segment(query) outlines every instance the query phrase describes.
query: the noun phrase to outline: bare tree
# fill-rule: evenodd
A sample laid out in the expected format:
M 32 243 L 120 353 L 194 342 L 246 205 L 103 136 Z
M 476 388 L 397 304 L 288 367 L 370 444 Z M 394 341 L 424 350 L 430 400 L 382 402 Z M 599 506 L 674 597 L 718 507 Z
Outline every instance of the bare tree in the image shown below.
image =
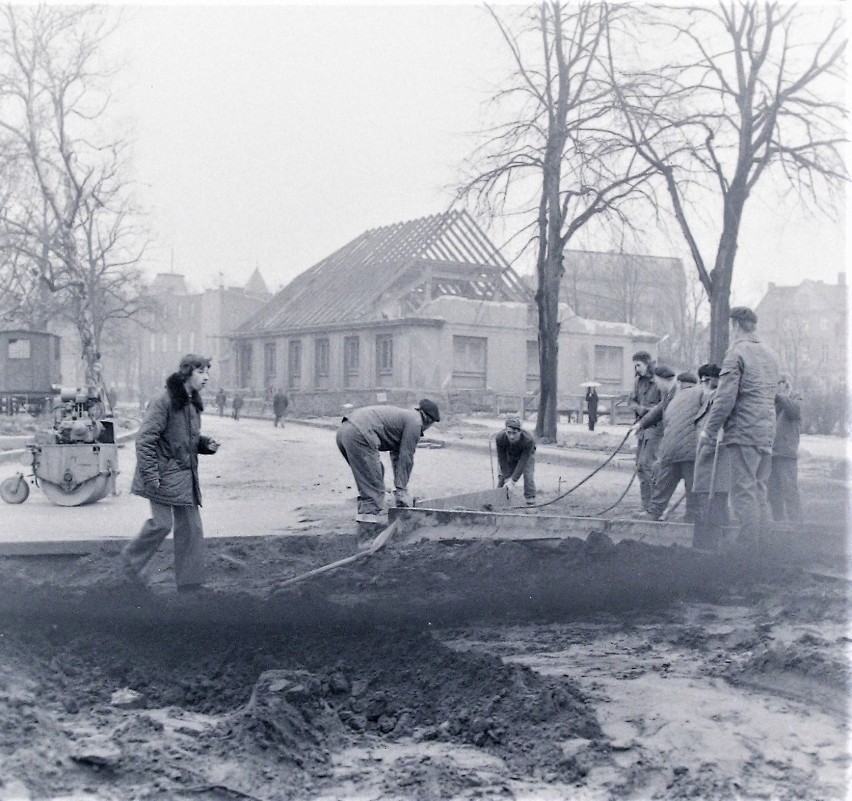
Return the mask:
M 612 73 L 624 116 L 626 133 L 640 156 L 661 175 L 675 216 L 711 304 L 710 356 L 718 362 L 727 348 L 730 293 L 740 230 L 747 202 L 761 179 L 774 173 L 792 190 L 821 210 L 831 212 L 833 191 L 848 178 L 838 147 L 845 140 L 842 126 L 843 56 L 845 48 L 840 14 L 832 10 L 827 23 L 820 12 L 775 2 L 734 0 L 710 6 L 663 8 L 650 18 L 653 32 L 673 34 L 671 41 L 647 48 L 645 52 L 660 52 L 668 59 L 665 65 L 628 72 L 612 61 Z M 699 244 L 699 220 L 706 209 L 714 205 L 707 192 L 716 196 L 714 259 L 706 259 Z M 814 37 L 809 32 L 822 26 L 822 32 Z
M 140 233 L 135 224 L 128 184 L 123 177 L 124 145 L 105 132 L 110 72 L 101 65 L 103 43 L 112 30 L 107 11 L 101 8 L 48 6 L 22 7 L 9 5 L 0 9 L 0 130 L 9 146 L 5 170 L 16 178 L 16 191 L 5 198 L 0 217 L 0 236 L 3 240 L 2 281 L 11 292 L 11 312 L 41 325 L 46 311 L 53 316 L 56 307 L 77 329 L 88 383 L 97 382 L 97 366 L 105 327 L 109 321 L 134 316 L 144 304 L 137 264 L 141 256 Z
M 541 385 L 536 432 L 544 441 L 556 439 L 559 314 L 559 289 L 564 270 L 563 251 L 573 236 L 596 217 L 610 217 L 625 225 L 628 221 L 621 208 L 624 201 L 636 193 L 653 170 L 620 140 L 602 132 L 612 114 L 612 93 L 607 78 L 604 59 L 609 29 L 619 17 L 619 10 L 605 3 L 589 2 L 566 6 L 557 0 L 551 0 L 526 10 L 516 32 L 489 8 L 513 60 L 514 70 L 509 85 L 493 97 L 511 121 L 495 127 L 470 161 L 471 176 L 462 185 L 460 196 L 475 198 L 478 209 L 492 215 L 509 212 L 532 218 L 522 230 L 536 250 L 539 364 Z

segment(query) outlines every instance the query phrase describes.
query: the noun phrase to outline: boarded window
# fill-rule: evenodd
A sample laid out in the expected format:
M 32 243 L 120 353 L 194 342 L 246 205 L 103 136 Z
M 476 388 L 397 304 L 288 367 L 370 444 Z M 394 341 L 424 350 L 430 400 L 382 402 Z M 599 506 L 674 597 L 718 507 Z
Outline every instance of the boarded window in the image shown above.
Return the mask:
M 296 339 L 289 341 L 288 352 L 288 384 L 290 388 L 299 388 L 301 384 L 302 350 L 302 344 L 301 340 Z
M 393 339 L 392 335 L 379 335 L 376 339 L 376 367 L 378 376 L 389 376 L 393 374 Z
M 620 384 L 623 376 L 623 348 L 615 346 L 595 345 L 595 370 L 594 374 L 597 381 Z
M 537 340 L 528 340 L 526 344 L 526 392 L 537 392 L 540 388 L 540 373 L 539 350 Z
M 30 340 L 27 338 L 20 339 L 16 338 L 14 339 L 10 339 L 8 343 L 8 359 L 29 359 L 31 354 Z
M 479 337 L 453 336 L 453 362 L 452 383 L 454 388 L 470 389 L 475 388 L 485 388 L 487 379 L 487 338 Z
M 344 338 L 344 386 L 350 386 L 354 385 L 359 374 L 360 364 L 360 340 L 358 336 L 348 336 Z

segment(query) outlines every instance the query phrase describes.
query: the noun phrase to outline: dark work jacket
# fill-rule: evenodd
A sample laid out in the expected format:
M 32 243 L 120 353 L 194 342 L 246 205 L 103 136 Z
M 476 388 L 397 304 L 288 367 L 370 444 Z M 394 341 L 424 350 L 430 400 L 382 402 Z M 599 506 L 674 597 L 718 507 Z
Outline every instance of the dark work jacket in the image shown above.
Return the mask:
M 518 480 L 522 475 L 529 459 L 536 449 L 535 437 L 522 429 L 520 439 L 515 443 L 510 443 L 504 430 L 497 435 L 495 440 L 500 474 L 504 481 L 510 480 Z
M 200 413 L 204 407 L 197 391 L 190 397 L 179 374 L 174 373 L 167 379 L 166 392 L 150 403 L 136 438 L 137 463 L 131 488 L 132 493 L 153 501 L 174 506 L 201 506 L 201 495 L 198 474 L 198 453 L 210 454 L 209 438 L 200 434 Z M 158 479 L 160 486 L 154 485 Z
M 630 402 L 637 405 L 639 409 L 634 409 L 637 420 L 643 417 L 662 400 L 661 394 L 652 377 L 653 376 L 636 376 L 633 392 L 629 398 Z M 662 426 L 659 420 L 653 425 L 639 430 L 636 435 L 637 441 L 659 439 L 662 435 Z
M 663 436 L 656 455 L 657 461 L 668 463 L 694 461 L 697 442 L 697 433 L 694 420 L 703 405 L 703 394 L 700 386 L 693 385 L 678 389 L 667 405 L 663 413 Z
M 777 394 L 775 398 L 776 422 L 776 430 L 772 453 L 774 457 L 797 458 L 800 438 L 801 400 L 798 396 L 788 396 Z
M 698 440 L 695 456 L 695 464 L 693 478 L 693 493 L 710 492 L 712 468 L 716 446 L 715 440 L 711 441 L 704 441 Z M 731 485 L 731 466 L 730 457 L 724 444 L 720 444 L 718 451 L 715 480 L 713 485 L 715 493 L 729 493 Z M 701 431 L 714 403 L 716 390 L 704 390 L 700 409 L 695 419 L 696 433 Z
M 289 398 L 285 393 L 281 392 L 275 394 L 273 398 L 273 409 L 276 416 L 281 416 L 287 411 L 289 404 Z

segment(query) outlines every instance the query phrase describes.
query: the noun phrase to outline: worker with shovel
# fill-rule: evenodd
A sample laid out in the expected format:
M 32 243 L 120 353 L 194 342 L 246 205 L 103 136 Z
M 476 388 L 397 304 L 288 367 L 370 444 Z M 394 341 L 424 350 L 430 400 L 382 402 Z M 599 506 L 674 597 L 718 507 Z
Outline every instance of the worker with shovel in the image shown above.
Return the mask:
M 692 491 L 695 513 L 693 540 L 693 547 L 709 550 L 717 548 L 722 539 L 724 528 L 728 523 L 728 496 L 731 478 L 730 460 L 722 436 L 718 436 L 713 442 L 706 438 L 697 441 Z M 715 364 L 709 363 L 701 366 L 698 371 L 699 379 L 703 395 L 701 406 L 695 418 L 696 431 L 701 431 L 712 406 L 719 378 L 720 368 Z
M 367 406 L 347 413 L 343 418 L 336 437 L 338 448 L 350 467 L 358 490 L 356 522 L 360 536 L 373 536 L 384 524 L 384 470 L 380 457 L 380 451 L 390 452 L 394 475 L 394 498 L 397 506 L 411 506 L 412 502 L 408 489 L 408 483 L 412 469 L 415 451 L 422 434 L 434 423 L 440 421 L 439 408 L 431 399 L 423 399 L 412 409 L 383 405 Z

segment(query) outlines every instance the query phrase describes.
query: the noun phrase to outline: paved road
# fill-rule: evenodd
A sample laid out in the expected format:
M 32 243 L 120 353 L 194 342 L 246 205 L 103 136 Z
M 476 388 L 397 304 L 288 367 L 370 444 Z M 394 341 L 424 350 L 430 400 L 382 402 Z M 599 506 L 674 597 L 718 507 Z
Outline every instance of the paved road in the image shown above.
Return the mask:
M 336 448 L 333 431 L 288 422 L 286 429 L 274 429 L 270 421 L 245 419 L 240 421 L 204 415 L 204 431 L 223 442 L 218 455 L 200 458 L 201 484 L 204 497 L 203 518 L 206 536 L 213 537 L 299 533 L 332 525 L 348 525 L 354 516 L 355 492 L 350 470 Z M 120 476 L 117 481 L 118 494 L 84 507 L 58 507 L 50 503 L 41 491 L 32 486 L 29 500 L 18 506 L 0 504 L 0 541 L 11 542 L 122 538 L 134 535 L 149 512 L 147 502 L 128 493 L 136 459 L 132 442 L 119 449 Z M 410 490 L 417 496 L 431 498 L 486 489 L 492 486 L 491 469 L 487 453 L 449 447 L 438 449 L 418 449 Z M 540 463 L 536 466 L 540 497 L 551 497 L 584 476 L 590 468 Z M 603 473 L 590 482 L 590 493 L 601 497 L 605 503 L 618 497 L 628 477 L 621 472 L 610 475 Z M 13 463 L 0 464 L 0 480 L 15 474 L 21 467 Z M 391 476 L 389 461 L 385 456 L 387 476 Z

